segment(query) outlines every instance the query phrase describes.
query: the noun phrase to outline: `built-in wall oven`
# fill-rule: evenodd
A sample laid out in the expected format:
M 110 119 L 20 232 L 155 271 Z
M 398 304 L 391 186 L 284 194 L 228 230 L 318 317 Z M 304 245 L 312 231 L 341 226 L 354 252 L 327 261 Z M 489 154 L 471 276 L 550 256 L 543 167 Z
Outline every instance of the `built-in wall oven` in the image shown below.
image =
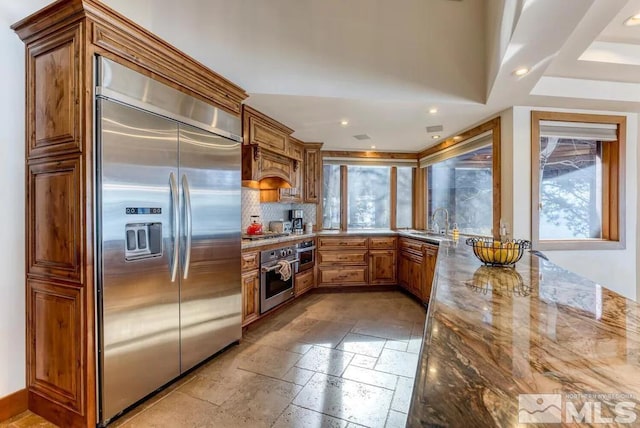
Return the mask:
M 315 254 L 316 248 L 314 240 L 308 240 L 296 244 L 297 259 L 299 259 L 298 268 L 298 273 L 313 268 L 315 264 Z
M 260 295 L 260 314 L 264 313 L 277 306 L 294 297 L 294 278 L 295 274 L 298 270 L 298 260 L 295 246 L 288 246 L 272 250 L 262 251 L 260 256 L 261 270 Z M 285 279 L 281 270 L 281 261 L 285 261 L 290 264 L 291 269 L 291 273 L 289 277 Z

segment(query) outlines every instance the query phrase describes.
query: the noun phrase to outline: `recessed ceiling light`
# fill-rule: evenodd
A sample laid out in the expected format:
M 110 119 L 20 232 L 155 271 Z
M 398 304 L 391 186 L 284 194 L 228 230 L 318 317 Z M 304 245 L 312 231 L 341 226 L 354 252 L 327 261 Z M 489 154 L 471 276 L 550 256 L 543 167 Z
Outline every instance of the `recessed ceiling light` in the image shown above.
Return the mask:
M 347 120 L 341 120 L 340 123 L 342 126 L 347 126 L 349 123 L 349 121 Z
M 454 136 L 453 139 L 455 141 L 457 141 L 461 139 L 463 137 L 456 135 L 458 136 Z
M 375 149 L 376 147 L 377 146 L 373 145 L 372 144 L 371 149 Z
M 438 109 L 436 108 L 431 108 L 429 111 L 430 114 L 436 114 L 438 111 Z
M 627 26 L 635 26 L 640 25 L 640 13 L 638 14 L 637 14 L 628 18 L 628 19 L 624 21 L 624 25 Z
M 433 134 L 432 139 L 439 139 L 440 137 L 440 135 L 434 135 Z
M 513 71 L 513 74 L 516 76 L 520 77 L 526 75 L 529 71 L 530 70 L 526 67 L 520 67 Z

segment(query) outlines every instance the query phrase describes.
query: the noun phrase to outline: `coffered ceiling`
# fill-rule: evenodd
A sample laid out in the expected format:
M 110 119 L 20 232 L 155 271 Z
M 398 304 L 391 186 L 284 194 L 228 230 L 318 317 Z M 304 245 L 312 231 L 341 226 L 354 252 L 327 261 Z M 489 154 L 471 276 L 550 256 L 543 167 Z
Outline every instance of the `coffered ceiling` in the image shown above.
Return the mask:
M 640 92 L 640 27 L 623 27 L 623 20 L 640 12 L 640 0 L 233 0 L 135 0 L 104 0 L 107 4 L 244 88 L 250 95 L 248 103 L 296 130 L 295 136 L 305 141 L 322 141 L 331 149 L 370 149 L 396 151 L 418 151 L 515 105 L 536 105 L 637 111 Z M 1 4 L 0 9 L 9 24 L 44 6 L 48 1 L 26 0 Z M 521 78 L 513 75 L 514 69 L 527 66 L 531 71 Z M 443 132 L 427 133 L 426 126 L 443 125 Z M 358 141 L 353 135 L 368 134 L 371 140 Z

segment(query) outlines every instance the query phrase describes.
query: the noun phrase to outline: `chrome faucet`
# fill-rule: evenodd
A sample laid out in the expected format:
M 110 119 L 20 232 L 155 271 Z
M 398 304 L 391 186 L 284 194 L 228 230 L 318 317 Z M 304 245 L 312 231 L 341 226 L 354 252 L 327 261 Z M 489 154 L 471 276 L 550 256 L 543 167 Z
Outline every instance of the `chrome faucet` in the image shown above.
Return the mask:
M 445 236 L 448 232 L 449 228 L 449 214 L 447 209 L 443 207 L 439 207 L 434 210 L 431 219 L 431 227 L 433 228 L 436 223 L 435 222 L 436 215 L 441 211 L 444 212 L 444 232 Z M 441 233 L 441 229 L 437 230 L 434 231 L 437 233 Z

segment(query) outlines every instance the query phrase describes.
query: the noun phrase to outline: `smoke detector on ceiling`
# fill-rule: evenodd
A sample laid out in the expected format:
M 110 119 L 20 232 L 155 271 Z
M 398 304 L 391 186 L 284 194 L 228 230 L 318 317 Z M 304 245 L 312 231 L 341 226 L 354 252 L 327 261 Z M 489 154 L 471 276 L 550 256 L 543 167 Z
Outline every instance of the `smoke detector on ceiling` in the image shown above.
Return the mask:
M 358 140 L 368 140 L 372 139 L 366 134 L 357 134 L 359 135 L 354 135 L 353 137 Z
M 427 132 L 430 133 L 439 132 L 443 131 L 443 125 L 437 125 L 433 126 L 430 126 L 426 127 Z M 456 1 L 458 0 L 454 0 Z

